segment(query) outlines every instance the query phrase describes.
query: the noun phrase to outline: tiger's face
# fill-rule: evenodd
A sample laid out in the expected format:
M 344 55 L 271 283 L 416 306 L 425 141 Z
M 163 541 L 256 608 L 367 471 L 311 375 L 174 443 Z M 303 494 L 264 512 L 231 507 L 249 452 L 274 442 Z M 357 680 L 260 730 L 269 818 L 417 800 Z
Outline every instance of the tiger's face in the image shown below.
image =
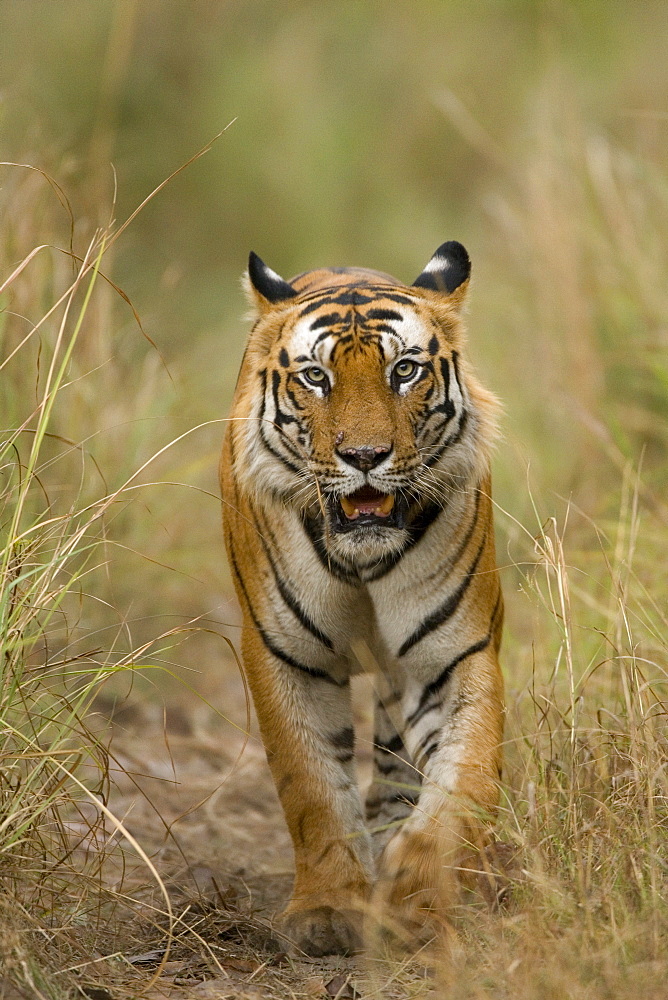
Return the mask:
M 287 283 L 251 254 L 249 270 L 250 288 L 259 311 L 244 366 L 257 365 L 260 393 L 245 433 L 257 489 L 267 488 L 303 511 L 304 517 L 319 524 L 325 547 L 346 562 L 366 562 L 402 550 L 409 538 L 412 525 L 428 506 L 446 506 L 459 481 L 470 478 L 471 467 L 482 463 L 481 441 L 489 439 L 494 399 L 479 386 L 462 357 L 463 335 L 460 312 L 471 271 L 467 253 L 460 244 L 448 243 L 439 249 L 412 287 L 376 272 L 349 269 L 308 272 Z

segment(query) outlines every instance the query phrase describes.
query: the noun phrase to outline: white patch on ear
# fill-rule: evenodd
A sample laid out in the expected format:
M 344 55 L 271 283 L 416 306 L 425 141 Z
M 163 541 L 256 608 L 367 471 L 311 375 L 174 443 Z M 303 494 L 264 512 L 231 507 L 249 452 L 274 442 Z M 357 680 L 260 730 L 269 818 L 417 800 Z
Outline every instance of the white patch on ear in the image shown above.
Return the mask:
M 436 255 L 430 259 L 423 272 L 432 273 L 441 273 L 446 271 L 451 268 L 451 262 L 447 259 L 438 255 Z
M 284 280 L 280 275 L 265 264 L 263 266 L 265 274 L 271 281 L 276 282 L 280 285 L 286 284 Z

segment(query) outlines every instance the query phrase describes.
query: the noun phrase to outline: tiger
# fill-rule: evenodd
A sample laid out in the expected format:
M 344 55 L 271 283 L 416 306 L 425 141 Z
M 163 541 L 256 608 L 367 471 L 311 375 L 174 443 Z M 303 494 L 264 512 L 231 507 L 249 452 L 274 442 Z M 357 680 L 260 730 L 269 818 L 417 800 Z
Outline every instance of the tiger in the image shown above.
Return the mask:
M 283 931 L 296 948 L 312 956 L 353 952 L 364 945 L 367 912 L 374 906 L 418 935 L 442 925 L 459 883 L 454 873 L 468 850 L 481 847 L 498 809 L 503 735 L 503 683 L 498 658 L 503 618 L 503 602 L 495 555 L 490 456 L 497 432 L 499 403 L 478 381 L 467 358 L 463 317 L 471 270 L 469 255 L 460 242 L 443 242 L 410 287 L 385 273 L 363 268 L 321 268 L 286 280 L 251 252 L 244 280 L 253 318 L 224 437 L 220 471 L 226 550 L 242 614 L 242 658 L 269 764 L 294 847 L 295 878 L 291 898 L 283 914 Z M 364 806 L 358 789 L 350 677 L 366 669 L 375 675 L 373 775 Z

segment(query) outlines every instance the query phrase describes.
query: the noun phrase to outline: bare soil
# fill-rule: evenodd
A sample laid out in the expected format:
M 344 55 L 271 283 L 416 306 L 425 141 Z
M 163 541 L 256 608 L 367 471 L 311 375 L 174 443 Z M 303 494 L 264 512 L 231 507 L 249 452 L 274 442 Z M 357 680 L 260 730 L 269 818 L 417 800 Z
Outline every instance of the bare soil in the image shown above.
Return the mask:
M 186 691 L 167 692 L 162 704 L 136 692 L 116 704 L 111 697 L 99 698 L 95 706 L 101 725 L 110 728 L 112 788 L 108 807 L 147 854 L 163 882 L 173 910 L 172 936 L 169 940 L 165 897 L 136 848 L 106 821 L 93 842 L 83 843 L 80 849 L 106 851 L 105 879 L 110 890 L 132 899 L 131 905 L 120 904 L 114 909 L 125 929 L 115 928 L 115 958 L 101 956 L 90 969 L 96 985 L 81 983 L 91 1000 L 106 1000 L 139 990 L 147 997 L 249 998 L 360 997 L 367 977 L 361 959 L 291 957 L 276 919 L 288 898 L 292 882 L 293 860 L 290 840 L 252 712 L 247 732 L 248 704 L 237 666 L 231 663 L 221 669 L 216 709 Z M 370 759 L 364 734 L 369 724 L 363 691 L 358 693 L 357 722 L 361 737 L 361 781 L 368 780 Z M 108 972 L 109 997 L 100 994 L 101 962 Z M 404 997 L 405 989 L 389 984 L 382 996 Z M 416 985 L 421 973 L 408 976 Z

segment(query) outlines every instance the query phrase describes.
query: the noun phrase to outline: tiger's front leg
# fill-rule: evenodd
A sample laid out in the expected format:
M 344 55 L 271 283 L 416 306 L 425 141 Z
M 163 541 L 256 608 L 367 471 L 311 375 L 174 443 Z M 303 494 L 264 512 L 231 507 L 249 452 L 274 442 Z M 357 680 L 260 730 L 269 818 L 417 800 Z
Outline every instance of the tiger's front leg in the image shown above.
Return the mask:
M 306 674 L 271 654 L 251 621 L 244 630 L 243 654 L 268 759 L 293 841 L 296 873 L 292 897 L 283 916 L 283 930 L 299 949 L 309 954 L 350 953 L 360 945 L 361 909 L 370 892 L 373 869 L 369 840 L 364 824 L 353 759 L 353 734 L 348 677 L 336 681 Z
M 502 682 L 495 648 L 486 648 L 468 656 L 440 686 L 408 682 L 402 702 L 404 718 L 404 742 L 422 779 L 422 790 L 414 811 L 388 844 L 383 855 L 377 896 L 385 912 L 395 913 L 402 928 L 426 939 L 447 925 L 452 906 L 456 902 L 461 875 L 479 866 L 479 850 L 484 844 L 498 804 L 503 724 Z

